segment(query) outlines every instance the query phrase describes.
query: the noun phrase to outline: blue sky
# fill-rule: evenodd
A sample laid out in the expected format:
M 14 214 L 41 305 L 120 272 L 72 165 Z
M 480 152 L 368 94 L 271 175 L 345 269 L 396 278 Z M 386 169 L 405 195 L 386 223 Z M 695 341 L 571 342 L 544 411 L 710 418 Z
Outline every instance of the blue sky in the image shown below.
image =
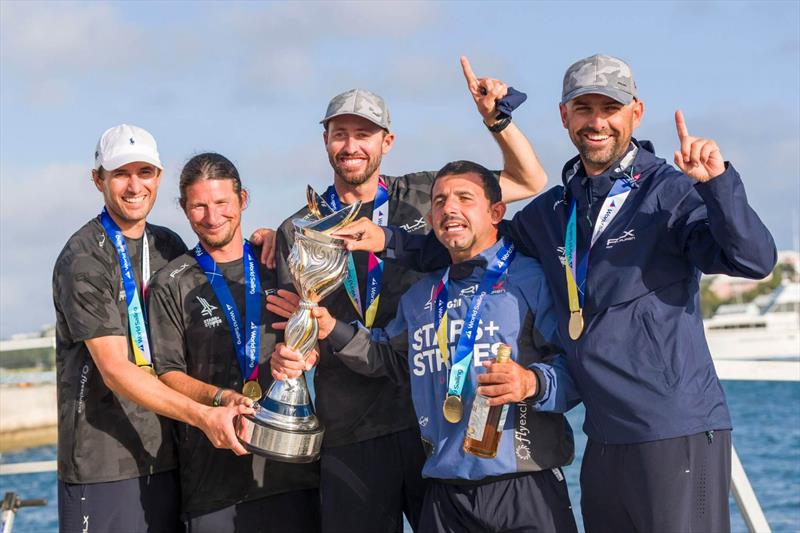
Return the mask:
M 653 140 L 658 154 L 669 159 L 677 144 L 672 112 L 683 108 L 690 134 L 713 138 L 743 176 L 749 198 L 774 235 L 780 248 L 792 248 L 800 201 L 800 2 L 369 2 L 28 2 L 1 0 L 0 5 L 0 338 L 54 322 L 50 291 L 52 265 L 66 239 L 101 208 L 101 198 L 89 181 L 93 150 L 100 132 L 123 121 L 143 126 L 156 136 L 167 171 L 150 221 L 172 227 L 190 244 L 195 241 L 177 204 L 177 173 L 191 154 L 211 150 L 223 153 L 236 163 L 253 200 L 245 215 L 245 230 L 277 224 L 302 204 L 306 182 L 322 189 L 332 177 L 322 144 L 320 119 L 331 96 L 358 85 L 382 94 L 390 107 L 397 142 L 381 168 L 387 174 L 433 169 L 452 159 L 473 159 L 497 168 L 501 162 L 500 153 L 481 124 L 467 91 L 458 63 L 459 54 L 468 55 L 478 76 L 497 76 L 530 96 L 514 117 L 527 134 L 555 185 L 564 161 L 575 153 L 560 123 L 557 108 L 563 71 L 575 60 L 600 51 L 630 61 L 647 111 L 636 137 Z

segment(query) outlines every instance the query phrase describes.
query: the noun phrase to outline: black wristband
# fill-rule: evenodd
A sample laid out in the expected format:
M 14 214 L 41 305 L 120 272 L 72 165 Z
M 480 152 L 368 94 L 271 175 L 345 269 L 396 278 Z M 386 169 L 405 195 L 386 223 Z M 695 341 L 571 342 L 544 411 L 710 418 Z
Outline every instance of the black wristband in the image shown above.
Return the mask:
M 511 122 L 511 117 L 506 117 L 499 120 L 490 126 L 487 125 L 488 130 L 493 133 L 498 133 L 504 130 Z

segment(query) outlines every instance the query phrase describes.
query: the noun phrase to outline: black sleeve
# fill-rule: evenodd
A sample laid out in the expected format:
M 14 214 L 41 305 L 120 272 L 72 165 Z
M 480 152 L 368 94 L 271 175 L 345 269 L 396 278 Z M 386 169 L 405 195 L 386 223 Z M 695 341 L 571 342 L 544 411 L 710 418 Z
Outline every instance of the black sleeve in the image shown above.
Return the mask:
M 425 235 L 418 235 L 412 234 L 397 226 L 388 226 L 387 229 L 391 236 L 387 241 L 384 256 L 386 260 L 393 261 L 409 269 L 421 272 L 431 272 L 448 266 L 451 261 L 448 251 L 438 240 L 432 230 Z
M 55 267 L 53 280 L 54 300 L 61 311 L 69 329 L 71 337 L 75 342 L 106 336 L 127 336 L 126 326 L 118 305 L 120 290 L 116 277 L 109 272 L 109 267 L 87 253 L 76 253 L 59 259 Z
M 370 377 L 387 377 L 394 382 L 400 384 L 407 383 L 409 372 L 407 359 L 408 347 L 408 333 L 402 305 L 400 305 L 397 316 L 383 329 L 374 328 L 370 331 L 364 328 L 357 328 L 338 322 L 336 327 L 337 333 L 330 339 L 333 352 L 348 368 L 357 373 Z M 345 334 L 344 328 L 352 328 L 352 333 Z M 349 337 L 346 344 L 340 345 Z
M 167 277 L 157 276 L 148 292 L 147 304 L 151 351 L 153 360 L 153 365 L 159 375 L 172 371 L 188 372 L 185 354 L 185 329 L 181 301 L 178 293 L 177 282 Z
M 536 222 L 536 200 L 532 200 L 526 207 L 516 213 L 511 220 L 502 220 L 498 227 L 498 231 L 501 236 L 508 238 L 513 242 L 518 252 L 533 258 L 539 258 L 539 254 L 534 241 L 531 231 L 535 231 L 539 226 Z

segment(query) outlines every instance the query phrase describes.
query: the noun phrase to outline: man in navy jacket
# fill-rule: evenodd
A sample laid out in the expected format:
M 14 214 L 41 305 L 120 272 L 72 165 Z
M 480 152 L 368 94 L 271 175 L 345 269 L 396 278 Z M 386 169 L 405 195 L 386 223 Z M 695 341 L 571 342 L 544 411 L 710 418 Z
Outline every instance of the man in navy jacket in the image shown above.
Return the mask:
M 680 110 L 674 114 L 680 147 L 673 156 L 677 169 L 655 156 L 652 144 L 632 137 L 644 114 L 629 65 L 614 57 L 597 55 L 577 61 L 565 73 L 560 110 L 562 121 L 580 155 L 565 164 L 560 185 L 539 196 L 502 228 L 524 254 L 540 259 L 552 291 L 569 368 L 586 406 L 585 432 L 589 438 L 581 470 L 582 511 L 587 531 L 729 531 L 728 497 L 730 482 L 730 415 L 704 336 L 699 295 L 700 272 L 759 278 L 769 275 L 777 259 L 771 234 L 748 204 L 741 178 L 730 163 L 725 162 L 715 141 L 691 136 Z M 432 236 L 424 242 L 409 240 L 398 230 L 383 232 L 359 222 L 345 232 L 359 237 L 350 246 L 380 248 L 387 236 L 387 254 L 430 270 L 447 258 Z

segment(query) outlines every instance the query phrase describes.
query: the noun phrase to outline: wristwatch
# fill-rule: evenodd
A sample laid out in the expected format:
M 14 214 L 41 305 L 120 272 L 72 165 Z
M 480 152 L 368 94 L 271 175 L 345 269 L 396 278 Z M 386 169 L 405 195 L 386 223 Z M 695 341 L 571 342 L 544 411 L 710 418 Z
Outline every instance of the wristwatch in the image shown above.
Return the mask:
M 221 406 L 222 397 L 226 389 L 222 387 L 218 388 L 213 398 L 212 405 L 213 407 L 217 407 Z
M 512 118 L 509 116 L 501 119 L 496 122 L 491 126 L 487 125 L 488 130 L 493 133 L 498 133 L 504 130 L 511 122 Z

